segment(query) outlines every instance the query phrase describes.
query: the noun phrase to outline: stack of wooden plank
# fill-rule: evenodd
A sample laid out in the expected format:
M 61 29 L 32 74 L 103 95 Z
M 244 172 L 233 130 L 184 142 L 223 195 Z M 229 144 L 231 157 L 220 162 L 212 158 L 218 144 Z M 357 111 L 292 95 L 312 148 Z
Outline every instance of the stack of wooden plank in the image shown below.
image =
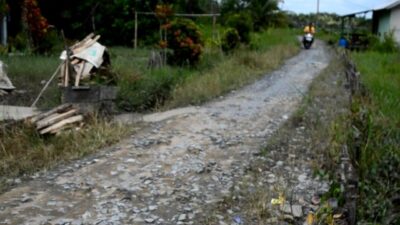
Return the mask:
M 57 134 L 65 130 L 82 126 L 82 122 L 84 118 L 82 114 L 79 113 L 79 109 L 74 106 L 75 105 L 69 104 L 64 104 L 46 112 L 37 115 L 31 118 L 30 122 L 35 125 L 36 129 L 38 130 L 40 134 Z
M 83 59 L 76 56 L 94 45 L 95 44 L 99 45 L 97 42 L 101 36 L 91 33 L 82 40 L 69 47 L 63 54 L 62 57 L 64 60 L 61 67 L 60 80 L 59 85 L 65 87 L 69 86 L 71 82 L 75 86 L 79 86 L 81 80 L 90 77 L 90 73 L 94 66 L 98 67 L 100 65 L 93 65 L 93 62 L 89 62 Z

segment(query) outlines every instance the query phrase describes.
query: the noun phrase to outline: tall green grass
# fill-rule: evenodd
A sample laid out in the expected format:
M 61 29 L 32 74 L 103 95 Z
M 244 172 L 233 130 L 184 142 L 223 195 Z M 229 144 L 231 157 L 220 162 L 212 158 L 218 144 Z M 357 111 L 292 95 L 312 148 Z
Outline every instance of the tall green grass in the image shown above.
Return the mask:
M 389 122 L 389 125 L 399 125 L 400 119 L 400 54 L 384 54 L 376 52 L 368 52 L 366 53 L 362 53 L 354 54 L 353 56 L 362 75 L 362 80 L 371 94 L 372 100 L 373 111 L 377 119 Z
M 359 205 L 358 209 L 360 220 L 365 223 L 384 224 L 400 224 L 400 218 L 399 210 L 400 174 L 400 58 L 400 53 L 389 54 L 373 52 L 353 54 L 354 59 L 361 73 L 362 82 L 367 88 L 368 94 L 354 98 L 352 109 L 353 113 L 352 122 L 353 131 L 350 135 L 350 144 L 355 161 L 357 165 L 360 177 L 360 192 Z

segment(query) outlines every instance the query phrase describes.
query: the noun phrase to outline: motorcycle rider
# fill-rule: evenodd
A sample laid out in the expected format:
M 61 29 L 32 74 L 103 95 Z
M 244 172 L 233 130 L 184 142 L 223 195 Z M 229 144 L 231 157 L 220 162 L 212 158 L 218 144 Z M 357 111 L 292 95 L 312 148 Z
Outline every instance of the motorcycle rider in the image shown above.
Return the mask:
M 309 24 L 305 26 L 303 30 L 304 32 L 304 34 L 310 33 L 311 34 L 314 36 L 315 32 L 315 28 L 313 23 L 311 21 Z M 303 37 L 303 44 L 305 40 L 305 34 Z M 311 44 L 313 44 L 314 40 L 313 38 Z
M 309 23 L 309 24 L 304 27 L 304 33 L 310 33 L 314 35 L 315 31 L 315 28 L 312 22 Z

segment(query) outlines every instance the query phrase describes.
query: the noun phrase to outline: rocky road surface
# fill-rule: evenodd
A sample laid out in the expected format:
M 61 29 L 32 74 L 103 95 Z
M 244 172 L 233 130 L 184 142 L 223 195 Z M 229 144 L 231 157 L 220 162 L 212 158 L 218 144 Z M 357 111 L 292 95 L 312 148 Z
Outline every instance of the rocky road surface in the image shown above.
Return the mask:
M 310 83 L 329 63 L 330 57 L 322 43 L 317 42 L 311 50 L 302 50 L 300 54 L 290 59 L 278 70 L 266 76 L 253 84 L 214 101 L 198 107 L 191 107 L 143 116 L 143 127 L 135 134 L 115 146 L 102 150 L 98 154 L 46 172 L 32 176 L 32 181 L 18 183 L 16 187 L 0 196 L 0 224 L 163 224 L 201 224 L 199 219 L 210 214 L 209 210 L 225 196 L 229 195 L 236 180 L 240 179 L 249 164 L 274 131 L 295 111 Z M 286 172 L 297 178 L 298 184 L 304 190 L 310 189 L 309 185 L 327 188 L 324 182 L 313 182 L 310 168 L 296 168 Z M 226 220 L 221 216 L 219 224 L 236 224 L 242 222 Z M 276 176 L 271 171 L 268 181 L 272 186 Z M 285 162 L 279 161 L 275 164 L 278 168 Z

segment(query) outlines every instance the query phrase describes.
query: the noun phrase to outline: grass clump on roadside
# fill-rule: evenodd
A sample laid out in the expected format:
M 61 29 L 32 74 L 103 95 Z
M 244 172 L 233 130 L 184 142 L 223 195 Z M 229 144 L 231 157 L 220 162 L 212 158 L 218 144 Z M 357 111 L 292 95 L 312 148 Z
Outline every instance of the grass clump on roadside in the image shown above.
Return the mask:
M 354 53 L 353 57 L 361 74 L 361 79 L 367 90 L 368 95 L 358 95 L 353 97 L 352 114 L 352 124 L 353 130 L 349 134 L 349 144 L 351 148 L 354 160 L 358 170 L 360 182 L 359 188 L 360 194 L 358 206 L 358 211 L 359 221 L 367 223 L 392 224 L 400 224 L 400 218 L 399 210 L 400 162 L 400 75 L 400 57 L 399 53 L 389 53 L 367 52 L 365 53 Z
M 79 158 L 94 152 L 100 148 L 116 143 L 127 135 L 132 129 L 128 127 L 116 125 L 93 116 L 87 119 L 87 124 L 84 128 L 70 132 L 65 132 L 55 136 L 40 136 L 34 127 L 26 124 L 19 124 L 0 130 L 0 192 L 4 191 L 6 187 L 3 182 L 7 179 L 31 174 L 43 169 L 47 169 L 64 162 Z

